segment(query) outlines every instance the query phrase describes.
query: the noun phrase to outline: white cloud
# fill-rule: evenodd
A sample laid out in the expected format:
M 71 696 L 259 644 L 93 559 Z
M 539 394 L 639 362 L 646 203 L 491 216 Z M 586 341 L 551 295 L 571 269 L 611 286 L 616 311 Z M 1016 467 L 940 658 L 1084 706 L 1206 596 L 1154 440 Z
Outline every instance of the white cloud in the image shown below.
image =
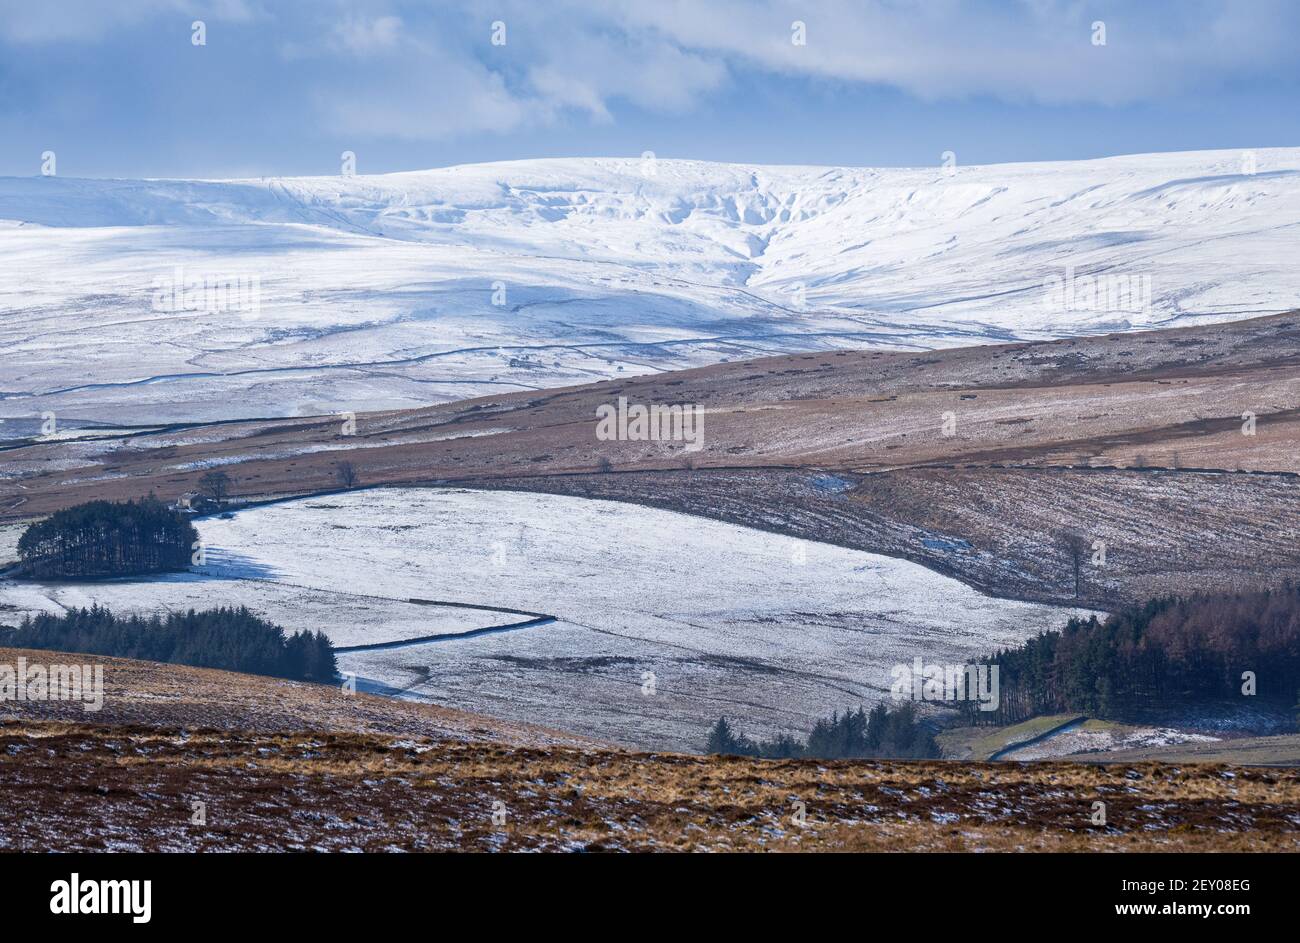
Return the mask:
M 364 55 L 382 54 L 396 49 L 402 37 L 403 23 L 400 17 L 388 15 L 371 19 L 353 15 L 335 26 L 334 33 L 339 48 L 357 55 Z
M 474 63 L 443 61 L 426 68 L 403 70 L 398 80 L 390 72 L 380 76 L 346 76 L 315 93 L 315 101 L 329 128 L 341 134 L 372 135 L 402 140 L 439 140 L 466 133 L 510 131 L 528 122 L 539 106 L 510 92 L 501 77 Z M 394 84 L 400 85 L 403 94 L 392 94 Z
M 708 0 L 447 0 L 434 5 L 413 0 L 328 0 L 270 4 L 252 0 L 134 0 L 130 3 L 71 0 L 57 5 L 9 1 L 0 7 L 0 41 L 18 45 L 66 42 L 113 44 L 126 32 L 171 16 L 184 24 L 175 41 L 187 42 L 190 17 L 248 23 L 281 51 L 283 78 L 266 95 L 315 102 L 322 124 L 340 132 L 426 140 L 552 123 L 569 113 L 604 122 L 621 100 L 645 110 L 685 112 L 731 84 L 743 69 L 779 76 L 890 86 L 927 100 L 991 96 L 1014 101 L 1120 104 L 1220 87 L 1262 75 L 1295 79 L 1298 67 L 1293 44 L 1300 31 L 1300 4 L 1281 0 L 1147 0 L 1004 0 Z M 508 24 L 507 46 L 490 45 L 491 22 L 500 18 Z M 807 24 L 807 46 L 791 43 L 791 22 L 797 19 Z M 1107 22 L 1107 46 L 1091 44 L 1093 19 Z M 234 33 L 209 33 L 209 44 L 226 42 Z
M 1274 0 L 1247 3 L 1228 0 L 1178 0 L 1172 3 L 1058 0 L 971 3 L 952 0 L 807 0 L 795 4 L 770 0 L 716 0 L 706 6 L 682 0 L 665 0 L 652 4 L 623 0 L 617 6 L 624 22 L 663 33 L 685 48 L 741 60 L 777 72 L 893 86 L 927 99 L 989 95 L 1015 100 L 1112 104 L 1145 100 L 1284 68 L 1295 72 L 1293 40 L 1300 34 L 1300 5 Z M 806 23 L 807 45 L 791 43 L 790 24 L 797 19 Z M 1106 46 L 1092 44 L 1092 23 L 1098 19 L 1106 23 Z
M 927 100 L 991 96 L 1019 102 L 1124 104 L 1209 88 L 1276 70 L 1296 72 L 1295 57 L 1288 41 L 1300 33 L 1300 6 L 1277 1 L 1192 0 L 1137 4 L 1112 0 L 1028 0 L 974 3 L 963 0 L 714 0 L 573 0 L 542 5 L 528 0 L 496 0 L 490 6 L 469 0 L 444 7 L 439 18 L 418 18 L 406 4 L 400 30 L 428 43 L 421 61 L 439 80 L 398 81 L 374 110 L 355 100 L 335 108 L 336 119 L 414 137 L 551 122 L 567 110 L 605 121 L 618 99 L 649 110 L 685 111 L 728 84 L 741 66 L 780 75 L 892 86 Z M 394 16 L 372 21 L 369 31 L 349 27 L 362 45 L 396 47 Z M 451 90 L 462 106 L 459 114 L 419 104 L 438 89 Z M 508 45 L 495 50 L 488 45 L 490 21 L 499 18 L 508 23 Z M 807 46 L 791 43 L 791 23 L 798 18 L 807 24 Z M 1107 45 L 1092 44 L 1093 20 L 1106 21 Z

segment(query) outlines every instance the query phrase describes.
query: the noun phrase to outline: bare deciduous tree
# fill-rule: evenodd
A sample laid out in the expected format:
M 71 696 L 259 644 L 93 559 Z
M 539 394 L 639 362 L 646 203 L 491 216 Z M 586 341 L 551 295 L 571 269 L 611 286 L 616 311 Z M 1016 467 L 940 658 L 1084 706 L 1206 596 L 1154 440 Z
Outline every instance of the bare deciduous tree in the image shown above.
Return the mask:
M 336 479 L 341 486 L 346 489 L 350 489 L 356 486 L 359 482 L 359 476 L 355 468 L 351 462 L 343 461 L 336 465 L 335 475 Z
M 214 470 L 206 473 L 199 480 L 199 487 L 219 505 L 223 503 L 225 499 L 229 494 L 232 480 L 228 474 L 222 471 Z

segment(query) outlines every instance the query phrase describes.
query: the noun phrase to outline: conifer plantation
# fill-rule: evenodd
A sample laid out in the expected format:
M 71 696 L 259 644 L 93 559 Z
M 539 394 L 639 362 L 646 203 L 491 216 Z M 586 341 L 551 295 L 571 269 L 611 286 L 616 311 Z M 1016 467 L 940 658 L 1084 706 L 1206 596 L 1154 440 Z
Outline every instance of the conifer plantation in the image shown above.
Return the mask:
M 72 610 L 61 616 L 46 614 L 25 618 L 19 627 L 0 633 L 0 646 L 85 653 L 215 668 L 299 680 L 327 683 L 335 680 L 337 669 L 333 647 L 324 633 L 303 631 L 287 636 L 282 628 L 255 615 L 246 608 L 220 608 L 144 618 L 137 616 L 122 618 L 103 608 Z
M 849 710 L 817 721 L 805 742 L 785 734 L 766 741 L 755 741 L 735 731 L 725 717 L 720 718 L 711 731 L 705 746 L 705 753 L 781 759 L 811 758 L 824 759 L 859 758 L 892 758 L 909 759 L 938 758 L 942 753 L 930 729 L 918 721 L 914 705 L 905 703 L 893 708 L 878 703 L 869 713 L 860 706 L 856 712 Z
M 1153 706 L 1254 698 L 1285 708 L 1295 706 L 1300 698 L 1300 586 L 1288 585 L 1277 589 L 1228 594 L 1162 598 L 1126 608 L 1104 619 L 1070 620 L 1062 631 L 1045 633 L 1018 648 L 998 653 L 984 661 L 1000 667 L 1000 705 L 996 711 L 981 712 L 973 702 L 959 703 L 973 724 L 1013 724 L 1041 714 L 1078 712 L 1105 719 L 1124 720 L 1134 711 Z
M 189 567 L 198 534 L 188 519 L 152 497 L 136 501 L 117 502 L 94 501 L 61 510 L 27 528 L 19 540 L 18 551 L 24 576 L 35 579 L 76 579 L 114 577 L 183 570 Z

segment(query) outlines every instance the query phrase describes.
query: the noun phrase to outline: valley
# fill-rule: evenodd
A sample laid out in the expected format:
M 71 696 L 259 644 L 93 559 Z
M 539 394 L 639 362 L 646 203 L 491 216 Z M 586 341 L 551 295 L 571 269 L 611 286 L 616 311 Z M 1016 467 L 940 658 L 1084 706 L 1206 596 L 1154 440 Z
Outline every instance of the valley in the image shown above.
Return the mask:
M 0 339 L 7 344 L 0 408 L 0 626 L 93 606 L 147 616 L 242 605 L 289 631 L 322 631 L 337 653 L 338 688 L 113 658 L 104 714 L 89 719 L 63 704 L 3 705 L 0 739 L 36 764 L 0 763 L 0 780 L 27 794 L 51 822 L 84 821 L 79 841 L 0 834 L 0 846 L 147 849 L 553 849 L 1104 850 L 1296 848 L 1294 718 L 1281 709 L 1178 710 L 1124 720 L 1046 713 L 1007 727 L 961 728 L 955 710 L 918 704 L 946 759 L 856 761 L 700 756 L 713 723 L 727 716 L 747 738 L 804 738 L 818 719 L 887 702 L 893 665 L 969 663 L 1083 618 L 1164 596 L 1280 588 L 1300 576 L 1300 291 L 1288 249 L 1300 202 L 1293 150 L 1260 151 L 1263 173 L 1237 173 L 1227 152 L 935 171 L 751 168 L 695 162 L 540 161 L 364 178 L 138 182 L 0 179 L 0 246 L 14 267 L 0 294 Z M 65 507 L 152 496 L 177 504 L 197 527 L 201 550 L 190 569 L 130 580 L 28 581 L 16 565 L 22 528 Z M 690 418 L 689 436 L 630 434 L 637 409 Z M 184 804 L 194 794 L 226 811 L 213 830 L 186 828 Z M 220 312 L 186 302 L 190 279 L 210 301 L 213 279 L 240 287 Z M 1093 829 L 1086 811 L 1099 795 L 1113 807 L 1112 825 Z M 54 767 L 79 786 L 66 796 L 37 782 Z M 812 825 L 791 827 L 787 806 L 805 791 Z M 100 808 L 80 800 L 93 781 L 118 791 Z M 493 824 L 496 801 L 510 808 L 511 830 Z M 228 494 L 202 497 L 220 472 Z
M 0 609 L 16 621 L 27 613 L 98 604 L 124 614 L 200 608 L 227 601 L 253 606 L 291 631 L 322 630 L 339 646 L 368 646 L 370 650 L 340 651 L 339 668 L 363 686 L 501 718 L 528 720 L 640 749 L 697 751 L 720 714 L 741 714 L 756 735 L 802 734 L 810 718 L 888 699 L 891 667 L 918 656 L 959 662 L 1058 626 L 1080 610 L 994 599 L 914 563 L 632 504 L 501 491 L 378 489 L 250 508 L 198 524 L 209 562 L 181 576 L 42 589 L 23 581 L 0 581 Z M 506 632 L 479 634 L 478 627 L 516 623 L 529 612 L 549 619 Z M 509 607 L 516 615 L 463 608 L 476 605 Z M 426 637 L 430 640 L 388 646 L 384 643 Z

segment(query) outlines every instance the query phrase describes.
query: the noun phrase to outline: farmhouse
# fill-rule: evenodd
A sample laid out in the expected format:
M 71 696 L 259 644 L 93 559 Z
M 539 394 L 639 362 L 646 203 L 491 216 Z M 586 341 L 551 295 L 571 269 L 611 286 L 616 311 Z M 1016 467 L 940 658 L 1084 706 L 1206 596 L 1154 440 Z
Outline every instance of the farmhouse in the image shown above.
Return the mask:
M 188 491 L 179 496 L 172 507 L 175 511 L 194 513 L 207 513 L 215 510 L 217 506 L 211 497 L 200 492 L 194 491 Z

